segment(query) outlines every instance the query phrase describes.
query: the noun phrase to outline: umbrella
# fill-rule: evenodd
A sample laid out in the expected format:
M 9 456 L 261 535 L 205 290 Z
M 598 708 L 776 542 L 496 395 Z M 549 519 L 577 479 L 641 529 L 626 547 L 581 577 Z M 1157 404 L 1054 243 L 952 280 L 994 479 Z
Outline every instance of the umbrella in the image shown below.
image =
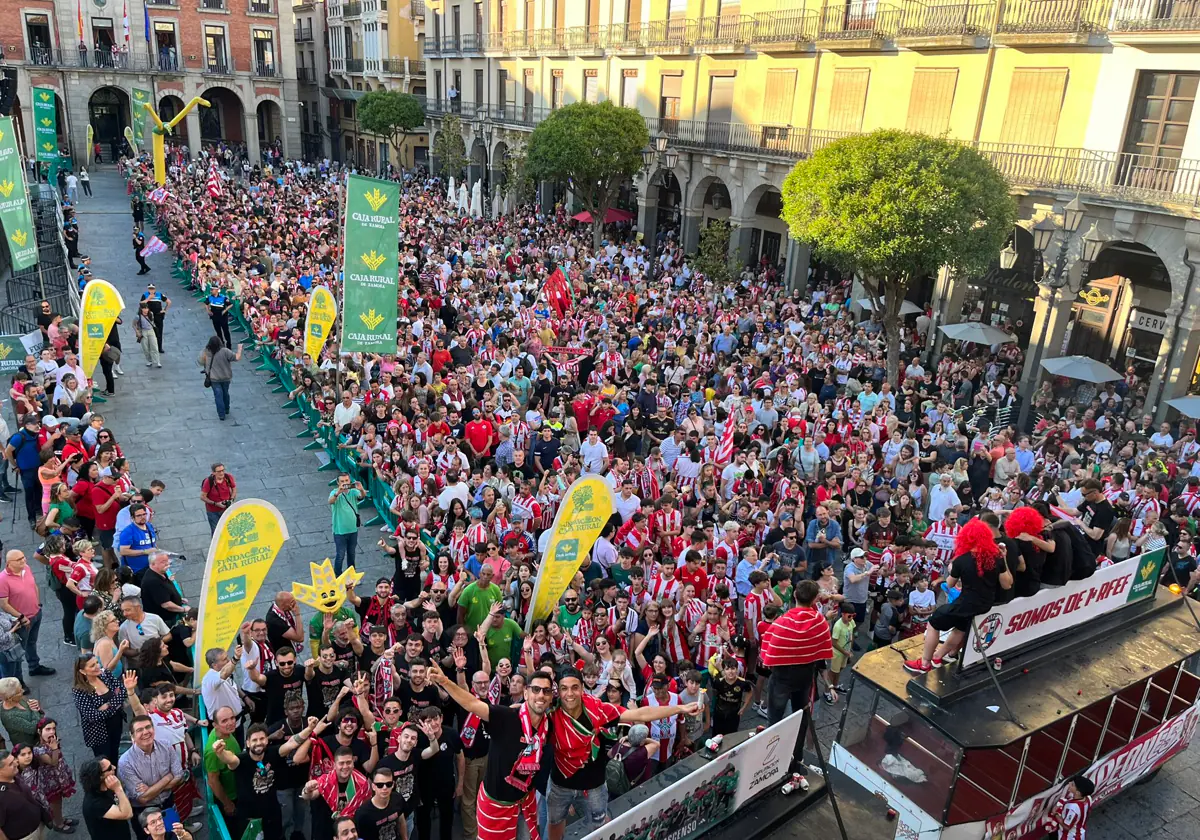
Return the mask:
M 1008 343 L 1016 340 L 1013 336 L 996 327 L 978 322 L 965 322 L 946 325 L 939 328 L 949 339 L 984 345 L 989 345 Z
M 1123 379 L 1122 375 L 1107 365 L 1089 357 L 1076 355 L 1042 360 L 1041 365 L 1046 371 L 1053 375 L 1093 383 L 1101 383 Z
M 1174 408 L 1186 417 L 1194 419 L 1200 418 L 1200 396 L 1186 396 L 1167 401 L 1167 405 Z
M 614 208 L 610 208 L 606 211 L 605 220 L 606 223 L 614 223 L 631 221 L 635 216 L 630 212 Z M 592 215 L 587 211 L 583 211 L 570 217 L 576 221 L 587 223 L 592 222 Z
M 906 300 L 902 303 L 899 314 L 903 316 L 915 314 L 921 314 L 924 310 L 916 304 Z M 870 299 L 861 299 L 856 302 L 866 311 L 873 311 L 873 305 Z

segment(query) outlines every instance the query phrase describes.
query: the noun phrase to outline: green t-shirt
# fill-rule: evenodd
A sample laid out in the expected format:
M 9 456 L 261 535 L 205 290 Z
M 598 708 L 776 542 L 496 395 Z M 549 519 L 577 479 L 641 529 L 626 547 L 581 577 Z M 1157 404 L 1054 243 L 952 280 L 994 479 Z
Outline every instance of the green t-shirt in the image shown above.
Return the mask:
M 564 604 L 560 609 L 557 622 L 564 630 L 568 631 L 573 630 L 582 617 L 582 608 L 579 612 L 573 613 L 569 612 Z
M 849 651 L 853 642 L 857 626 L 855 621 L 851 620 L 848 624 L 840 619 L 834 622 L 831 631 L 832 641 L 844 650 Z M 833 656 L 838 657 L 842 655 L 835 648 Z
M 609 573 L 610 577 L 624 590 L 628 590 L 631 585 L 631 577 L 632 565 L 629 571 L 624 569 L 618 564 L 610 566 Z
M 489 627 L 485 638 L 485 642 L 492 667 L 496 667 L 500 659 L 512 656 L 514 640 L 521 638 L 522 634 L 520 626 L 513 619 L 505 618 L 503 624 L 499 627 Z
M 206 740 L 203 755 L 204 768 L 206 772 L 219 772 L 222 787 L 230 800 L 237 801 L 237 790 L 235 774 L 217 755 L 212 746 L 220 737 L 214 728 L 209 734 Z M 226 750 L 236 756 L 240 756 L 242 751 L 234 737 L 230 736 L 224 739 Z
M 479 582 L 475 581 L 467 585 L 460 596 L 457 603 L 465 610 L 464 623 L 472 633 L 487 619 L 492 604 L 503 601 L 502 589 L 495 583 L 489 584 L 486 588 L 480 586 Z
M 325 613 L 319 611 L 314 614 L 309 623 L 309 636 L 311 640 L 320 640 L 324 629 L 324 617 Z M 356 613 L 348 603 L 344 603 L 334 614 L 334 623 L 348 619 L 354 620 L 356 625 L 358 624 L 358 617 Z
M 333 533 L 337 535 L 349 534 L 358 532 L 357 515 L 357 502 L 363 498 L 363 493 L 356 488 L 352 488 L 331 505 Z M 332 501 L 338 494 L 338 490 L 333 490 L 328 498 Z

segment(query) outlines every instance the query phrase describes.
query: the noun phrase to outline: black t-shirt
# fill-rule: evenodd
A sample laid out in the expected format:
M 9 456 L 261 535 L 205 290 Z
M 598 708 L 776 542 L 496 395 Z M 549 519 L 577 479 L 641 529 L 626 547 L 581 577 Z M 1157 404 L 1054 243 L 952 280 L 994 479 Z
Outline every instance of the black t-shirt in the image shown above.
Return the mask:
M 278 778 L 276 768 L 284 766 L 285 762 L 279 755 L 279 746 L 269 744 L 261 761 L 255 761 L 245 749 L 239 757 L 239 765 L 234 771 L 237 793 L 237 806 L 239 813 L 247 817 L 264 818 L 277 822 L 281 819 L 281 809 L 275 793 Z
M 292 645 L 291 640 L 285 638 L 284 634 L 292 629 L 290 624 L 283 618 L 278 615 L 274 609 L 269 609 L 265 618 L 267 630 L 268 641 L 272 651 L 277 651 L 279 648 Z
M 398 595 L 405 600 L 410 600 L 416 597 L 421 591 L 421 579 L 422 575 L 419 562 L 411 558 L 405 560 L 397 553 L 394 557 L 394 566 L 393 585 Z
M 371 755 L 371 748 L 369 743 L 356 735 L 349 745 L 343 745 L 338 741 L 336 732 L 332 732 L 320 738 L 328 748 L 331 755 L 343 746 L 348 746 L 354 754 L 356 768 L 361 772 L 365 772 L 364 768 Z
M 379 808 L 370 800 L 364 803 L 353 816 L 360 840 L 399 840 L 400 836 L 399 822 L 404 819 L 403 800 L 395 795 L 393 791 L 386 806 Z
M 396 694 L 401 703 L 404 717 L 408 720 L 416 720 L 416 716 L 419 711 L 430 706 L 441 706 L 441 699 L 437 687 L 428 682 L 418 691 L 413 689 L 411 682 L 405 681 L 400 687 Z
M 418 781 L 424 798 L 431 799 L 445 796 L 453 792 L 456 781 L 456 756 L 462 752 L 463 748 L 457 732 L 448 726 L 443 725 L 437 754 L 431 759 L 420 758 L 419 763 Z M 420 732 L 415 752 L 418 756 L 431 745 L 424 732 Z
M 464 756 L 469 759 L 487 756 L 491 742 L 491 738 L 487 721 L 480 720 L 472 743 L 469 747 L 465 741 L 464 727 L 469 714 L 460 708 L 458 712 L 458 731 L 463 742 L 463 748 Z
M 162 605 L 168 602 L 180 603 L 181 597 L 174 585 L 167 578 L 147 567 L 140 580 L 141 598 L 146 612 L 157 615 L 163 619 L 166 623 L 171 624 L 177 620 L 179 614 L 166 610 Z
M 726 716 L 738 713 L 745 697 L 752 689 L 749 681 L 742 677 L 738 677 L 733 684 L 727 682 L 723 676 L 713 681 L 711 689 L 713 693 L 714 713 Z
M 288 757 L 275 765 L 276 775 L 275 786 L 277 790 L 300 790 L 309 779 L 310 766 L 307 762 L 297 765 Z M 269 736 L 275 736 L 278 732 L 283 732 L 283 738 L 279 740 L 272 739 L 274 745 L 280 746 L 293 736 L 297 734 L 305 728 L 307 721 L 302 721 L 299 726 L 293 727 L 284 719 L 275 724 L 270 724 Z
M 346 678 L 346 672 L 344 668 L 335 666 L 330 674 L 323 673 L 319 666 L 314 668 L 314 674 L 312 678 L 306 681 L 306 689 L 308 700 L 307 716 L 323 717 L 339 693 Z
M 483 785 L 489 797 L 504 802 L 516 802 L 533 790 L 536 775 L 520 777 L 529 785 L 525 790 L 513 786 L 507 779 L 515 773 L 517 761 L 526 747 L 518 706 L 507 707 L 489 704 L 489 728 L 492 740 Z M 542 750 L 542 765 L 552 761 L 548 742 Z M 547 727 L 547 742 L 551 741 Z
M 349 669 L 357 665 L 357 655 L 350 644 L 342 644 L 335 638 L 330 638 L 330 644 L 334 652 L 335 658 L 338 664 L 344 668 Z
M 169 655 L 172 661 L 193 668 L 193 660 L 190 646 L 184 641 L 193 635 L 194 628 L 188 627 L 185 623 L 181 622 L 171 627 L 168 639 Z
M 1085 501 L 1079 505 L 1079 519 L 1087 528 L 1100 528 L 1103 532 L 1097 541 L 1084 534 L 1097 556 L 1106 552 L 1106 538 L 1115 521 L 1115 516 L 1112 506 L 1106 498 L 1096 503 Z
M 377 767 L 385 767 L 392 770 L 395 786 L 393 790 L 393 799 L 399 797 L 403 802 L 403 810 L 406 815 L 413 814 L 419 802 L 419 797 L 416 784 L 418 755 L 415 751 L 406 759 L 402 759 L 396 754 L 388 755 L 378 763 Z
M 995 565 L 980 577 L 973 553 L 968 552 L 960 555 L 952 561 L 950 575 L 959 580 L 963 591 L 954 603 L 957 607 L 970 610 L 977 615 L 991 608 L 995 603 L 1000 586 L 998 577 L 1005 566 L 1003 559 L 997 558 Z
M 267 711 L 265 720 L 269 723 L 280 721 L 284 718 L 284 708 L 287 701 L 294 698 L 304 699 L 304 683 L 303 670 L 297 666 L 293 666 L 292 675 L 285 677 L 276 669 L 266 674 L 266 684 L 264 688 L 267 699 Z
M 82 815 L 84 823 L 92 840 L 130 840 L 130 822 L 126 820 L 111 820 L 103 817 L 117 802 L 115 795 L 108 791 L 103 791 L 98 794 L 85 793 L 82 805 Z

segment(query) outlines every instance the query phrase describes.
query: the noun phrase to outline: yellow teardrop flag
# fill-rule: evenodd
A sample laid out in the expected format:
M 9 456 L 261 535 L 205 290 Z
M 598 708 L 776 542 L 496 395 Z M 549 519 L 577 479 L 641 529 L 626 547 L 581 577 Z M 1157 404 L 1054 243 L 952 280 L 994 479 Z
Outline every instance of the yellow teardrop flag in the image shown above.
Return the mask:
M 552 535 L 546 547 L 541 569 L 536 577 L 532 607 L 529 612 L 526 630 L 530 631 L 533 621 L 549 616 L 574 577 L 582 562 L 615 510 L 615 499 L 612 490 L 602 477 L 592 475 L 580 478 L 568 488 L 551 528 Z
M 86 376 L 90 379 L 112 328 L 124 306 L 120 293 L 113 285 L 104 280 L 93 278 L 84 288 L 81 310 L 80 351 L 80 363 Z
M 313 287 L 308 306 L 308 312 L 305 327 L 305 342 L 304 351 L 312 360 L 314 364 L 319 363 L 319 356 L 337 316 L 337 308 L 335 299 L 329 289 L 323 286 Z
M 203 599 L 200 605 L 195 633 L 196 643 L 195 686 L 199 685 L 208 668 L 204 653 L 212 648 L 227 649 L 236 638 L 241 625 L 280 549 L 289 536 L 285 521 L 276 507 L 260 499 L 238 500 L 223 513 L 210 544 L 203 580 Z

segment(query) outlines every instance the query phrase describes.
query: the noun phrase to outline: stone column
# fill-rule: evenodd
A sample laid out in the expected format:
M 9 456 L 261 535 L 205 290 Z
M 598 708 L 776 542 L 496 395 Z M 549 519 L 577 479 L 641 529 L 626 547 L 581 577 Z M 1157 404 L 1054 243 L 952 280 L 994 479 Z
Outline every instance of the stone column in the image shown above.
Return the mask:
M 194 157 L 201 148 L 201 126 L 199 114 L 199 108 L 194 108 L 187 115 L 184 120 L 187 130 L 187 143 L 189 151 Z
M 682 244 L 685 254 L 691 254 L 696 252 L 698 248 L 700 231 L 703 220 L 701 212 L 685 208 L 681 214 L 681 229 L 680 234 Z
M 1156 377 L 1157 385 L 1152 381 L 1146 405 L 1153 406 L 1152 400 L 1158 400 L 1155 411 L 1156 423 L 1165 420 L 1168 412 L 1167 401 L 1188 394 L 1200 355 L 1200 314 L 1193 308 L 1179 319 L 1178 328 L 1174 322 L 1174 317 L 1168 309 L 1170 341 L 1165 335 L 1160 355 L 1160 363 L 1166 358 L 1163 377 Z
M 642 186 L 638 196 L 638 230 L 643 234 L 643 243 L 652 250 L 657 234 L 658 206 L 658 186 Z
M 1035 391 L 1042 378 L 1041 361 L 1060 356 L 1060 348 L 1071 313 L 1077 286 L 1075 282 L 1071 282 L 1062 288 L 1055 290 L 1046 285 L 1039 285 L 1038 297 L 1035 301 L 1035 310 L 1030 341 L 1018 392 L 1022 400 L 1022 426 L 1030 407 L 1030 398 Z
M 929 341 L 931 359 L 938 357 L 945 338 L 938 328 L 961 321 L 961 311 L 968 285 L 967 279 L 955 275 L 946 265 L 940 269 L 935 288 L 935 293 L 932 303 L 933 316 L 930 328 L 932 332 Z
M 783 280 L 785 287 L 789 294 L 799 289 L 803 290 L 807 285 L 808 273 L 811 256 L 811 251 L 808 245 L 789 237 L 787 241 L 786 266 Z
M 736 269 L 739 273 L 746 265 L 749 260 L 754 226 L 754 218 L 739 219 L 731 216 L 727 221 L 731 225 L 732 229 L 730 240 L 730 256 L 734 263 Z
M 257 113 L 253 111 L 246 111 L 244 114 L 244 137 L 247 147 L 247 153 L 252 165 L 261 161 L 258 133 Z
M 538 186 L 538 202 L 543 214 L 552 214 L 554 210 L 553 185 L 547 181 L 541 181 Z

